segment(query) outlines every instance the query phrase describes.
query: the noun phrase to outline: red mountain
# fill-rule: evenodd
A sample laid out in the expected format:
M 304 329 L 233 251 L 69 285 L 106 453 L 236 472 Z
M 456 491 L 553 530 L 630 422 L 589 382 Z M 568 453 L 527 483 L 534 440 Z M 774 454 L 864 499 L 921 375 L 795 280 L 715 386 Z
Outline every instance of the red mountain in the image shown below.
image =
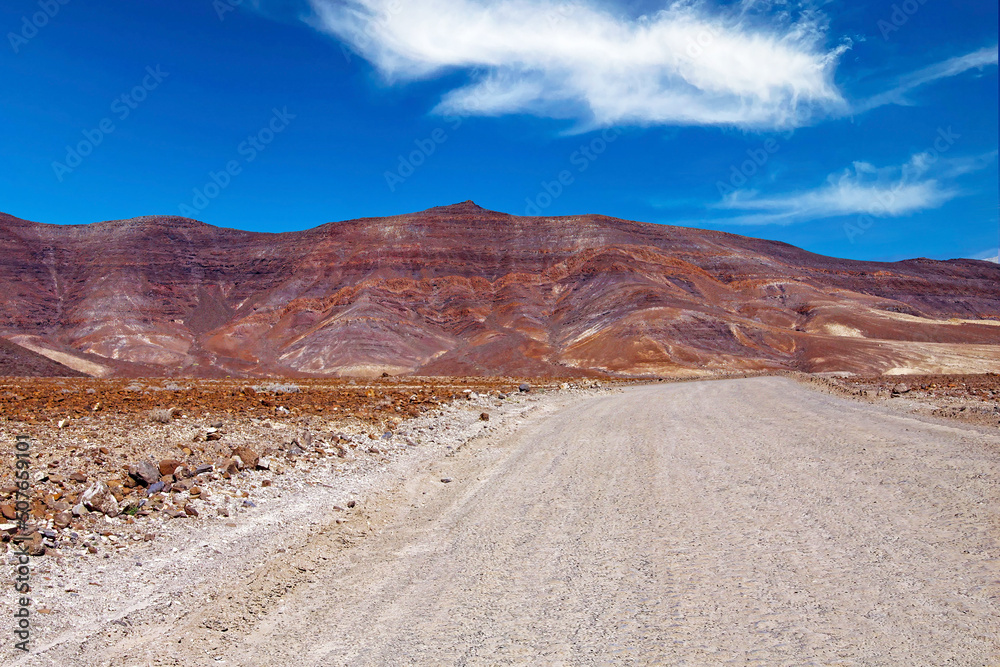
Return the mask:
M 0 336 L 91 375 L 278 375 L 469 374 L 539 375 L 692 373 L 715 369 L 793 368 L 809 371 L 1000 371 L 1000 265 L 971 260 L 882 263 L 841 260 L 813 254 L 786 244 L 716 232 L 625 221 L 596 215 L 558 218 L 515 217 L 464 203 L 408 215 L 330 223 L 307 231 L 269 234 L 223 229 L 179 217 L 148 217 L 78 226 L 45 225 L 0 215 L 0 289 Z

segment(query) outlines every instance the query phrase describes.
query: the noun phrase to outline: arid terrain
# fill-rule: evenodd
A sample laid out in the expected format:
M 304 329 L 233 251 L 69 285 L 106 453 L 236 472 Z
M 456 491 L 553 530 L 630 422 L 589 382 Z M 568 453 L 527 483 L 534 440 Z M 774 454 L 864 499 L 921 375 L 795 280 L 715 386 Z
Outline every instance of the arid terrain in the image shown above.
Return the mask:
M 594 381 L 529 385 L 514 379 L 492 378 L 356 381 L 319 380 L 249 383 L 226 380 L 127 380 L 0 378 L 0 457 L 12 463 L 0 469 L 0 509 L 5 521 L 0 536 L 7 543 L 15 536 L 14 444 L 17 434 L 32 438 L 32 521 L 28 530 L 35 555 L 58 555 L 61 549 L 85 549 L 96 545 L 80 535 L 104 531 L 106 518 L 118 519 L 130 536 L 146 537 L 147 517 L 165 519 L 194 519 L 204 513 L 225 511 L 211 500 L 214 490 L 228 488 L 234 476 L 250 476 L 257 485 L 307 464 L 328 458 L 338 464 L 386 462 L 393 454 L 419 445 L 419 438 L 401 434 L 400 425 L 458 402 L 465 408 L 482 407 L 475 417 L 487 423 L 491 410 L 513 395 L 601 384 Z M 101 496 L 88 500 L 88 490 Z
M 823 257 L 785 244 L 710 231 L 620 220 L 597 215 L 557 218 L 510 216 L 466 202 L 407 215 L 330 223 L 302 232 L 266 234 L 218 228 L 178 217 L 150 217 L 73 226 L 39 224 L 0 214 L 0 286 L 9 297 L 0 301 L 0 338 L 94 377 L 193 377 L 443 375 L 505 376 L 686 375 L 761 369 L 811 372 L 940 373 L 1000 371 L 1000 265 L 977 260 L 866 262 Z
M 39 468 L 53 476 L 80 464 L 90 474 L 129 474 L 119 449 L 133 459 L 175 451 L 194 463 L 214 447 L 268 446 L 268 467 L 195 475 L 202 493 L 194 494 L 181 473 L 174 489 L 152 493 L 140 482 L 124 497 L 163 498 L 164 507 L 192 506 L 198 516 L 162 510 L 110 516 L 94 510 L 35 561 L 35 650 L 28 656 L 5 654 L 8 665 L 273 665 L 490 664 L 991 665 L 1000 660 L 1000 554 L 998 509 L 1000 430 L 918 413 L 909 395 L 937 390 L 984 398 L 975 378 L 921 379 L 879 398 L 874 378 L 867 382 L 873 397 L 811 379 L 761 378 L 610 386 L 589 381 L 518 389 L 517 381 L 443 382 L 425 388 L 440 402 L 397 421 L 397 409 L 376 420 L 355 406 L 348 417 L 301 413 L 316 397 L 296 403 L 297 414 L 260 413 L 242 420 L 217 409 L 238 399 L 226 392 L 208 392 L 219 402 L 183 400 L 185 416 L 158 424 L 137 408 L 103 420 L 93 412 L 58 428 L 59 409 L 25 407 L 26 422 L 0 421 L 4 439 L 23 427 L 35 434 Z M 364 399 L 338 399 L 341 406 L 378 402 L 389 385 L 357 385 Z M 14 388 L 23 395 L 53 391 L 60 380 L 26 380 Z M 119 387 L 119 381 L 66 380 L 64 388 L 105 387 Z M 317 391 L 304 385 L 299 392 L 258 391 L 290 405 L 293 396 Z M 106 469 L 94 463 L 104 437 L 110 445 Z M 174 391 L 159 381 L 141 390 L 151 397 Z M 204 439 L 219 418 L 220 440 Z

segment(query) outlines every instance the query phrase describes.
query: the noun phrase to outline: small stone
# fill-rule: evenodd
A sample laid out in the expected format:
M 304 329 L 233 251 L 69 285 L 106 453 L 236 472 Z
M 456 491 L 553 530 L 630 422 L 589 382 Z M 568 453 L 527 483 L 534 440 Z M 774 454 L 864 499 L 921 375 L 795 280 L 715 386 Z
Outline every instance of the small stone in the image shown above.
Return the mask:
M 147 495 L 151 496 L 156 493 L 163 491 L 166 487 L 166 483 L 161 481 L 157 481 L 157 482 L 149 486 L 147 490 Z
M 204 464 L 196 467 L 195 471 L 195 475 L 199 475 L 207 473 L 211 473 L 213 470 L 213 464 Z
M 489 421 L 490 417 L 489 413 L 485 412 L 484 412 L 480 414 L 480 420 L 483 421 Z
M 148 541 L 146 542 L 152 541 L 156 538 L 154 533 L 146 533 L 143 537 L 143 541 Z
M 442 478 L 441 481 L 443 483 L 448 484 L 446 483 L 450 483 L 453 481 L 452 478 Z
M 347 502 L 347 507 L 349 508 L 353 508 L 356 506 L 356 502 L 355 500 L 351 500 Z
M 268 479 L 266 479 L 262 481 L 261 486 L 264 487 L 269 487 L 272 485 L 272 481 Z
M 182 465 L 182 462 L 174 459 L 165 459 L 159 462 L 158 470 L 161 476 L 166 476 L 173 475 L 176 469 Z
M 70 480 L 79 483 L 87 483 L 88 479 L 87 475 L 81 471 L 77 471 L 70 474 L 69 477 Z
M 217 508 L 217 512 L 219 516 L 224 517 L 229 517 L 229 511 L 227 507 L 223 506 Z
M 88 509 L 92 511 L 98 511 L 110 517 L 116 517 L 120 512 L 119 506 L 117 501 L 105 482 L 99 481 L 84 492 L 79 501 Z
M 41 556 L 45 554 L 46 547 L 44 543 L 44 536 L 39 532 L 33 532 L 27 540 L 23 541 L 22 545 L 28 552 L 32 556 Z
M 53 520 L 54 525 L 58 528 L 63 529 L 69 526 L 73 518 L 73 514 L 68 511 L 63 511 L 56 514 Z
M 530 392 L 531 388 L 530 384 L 527 383 L 523 383 L 519 385 L 518 390 L 523 393 Z
M 256 468 L 259 458 L 258 454 L 248 447 L 244 446 L 239 446 L 232 451 L 232 455 L 234 459 L 237 457 L 242 461 L 243 465 L 242 467 L 252 469 Z
M 252 501 L 248 499 L 244 499 L 242 502 L 243 507 L 254 508 L 258 506 Z
M 81 503 L 76 505 L 72 508 L 72 512 L 73 516 L 84 516 L 90 513 L 89 512 L 84 505 Z
M 271 466 L 271 462 L 270 458 L 266 457 L 260 457 L 257 463 L 257 469 L 265 470 L 269 470 Z
M 910 392 L 910 387 L 903 383 L 898 383 L 892 389 L 893 393 L 898 394 L 904 394 Z
M 199 514 L 196 508 L 190 504 L 186 504 L 183 509 L 185 514 L 192 517 L 198 517 Z
M 154 484 L 159 481 L 161 475 L 158 467 L 148 460 L 145 460 L 129 468 L 129 475 L 138 481 L 148 486 Z
M 57 423 L 57 427 L 61 429 L 67 427 L 70 423 L 68 419 L 62 419 Z

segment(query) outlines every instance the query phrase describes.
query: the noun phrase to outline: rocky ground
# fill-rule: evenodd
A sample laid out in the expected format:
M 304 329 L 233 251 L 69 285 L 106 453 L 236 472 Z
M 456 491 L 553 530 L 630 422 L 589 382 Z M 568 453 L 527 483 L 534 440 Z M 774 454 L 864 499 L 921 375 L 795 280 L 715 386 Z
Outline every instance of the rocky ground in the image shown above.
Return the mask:
M 69 553 L 108 558 L 135 543 L 159 539 L 169 522 L 223 521 L 276 497 L 319 467 L 341 475 L 363 475 L 452 429 L 441 411 L 456 402 L 485 424 L 510 396 L 593 385 L 593 381 L 528 385 L 512 379 L 429 380 L 423 381 L 385 379 L 379 382 L 325 381 L 274 382 L 54 379 L 6 379 L 0 381 L 0 459 L 9 463 L 0 467 L 0 537 L 6 543 L 29 534 L 32 555 L 60 556 Z M 31 436 L 30 505 L 25 516 L 17 516 L 14 449 L 17 435 Z M 417 417 L 427 417 L 425 426 L 414 426 Z
M 987 426 L 1000 426 L 1000 373 L 986 373 L 971 375 L 960 375 L 854 376 L 840 377 L 806 376 L 806 380 L 836 393 L 874 402 L 892 402 L 901 403 L 917 413 L 938 417 L 949 418 Z

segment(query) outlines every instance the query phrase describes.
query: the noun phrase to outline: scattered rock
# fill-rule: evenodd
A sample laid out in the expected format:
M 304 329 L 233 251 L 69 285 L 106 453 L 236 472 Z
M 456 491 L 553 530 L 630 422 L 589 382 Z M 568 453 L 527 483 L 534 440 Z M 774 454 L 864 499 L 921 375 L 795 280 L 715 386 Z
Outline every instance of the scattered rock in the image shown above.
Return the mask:
M 490 419 L 490 414 L 486 412 L 484 412 L 480 414 L 480 420 L 483 421 L 489 421 Z
M 442 478 L 441 481 L 443 483 L 448 484 L 446 483 L 450 483 L 453 481 L 452 478 Z
M 247 446 L 239 446 L 232 451 L 232 455 L 234 459 L 238 457 L 242 462 L 241 470 L 243 468 L 255 469 L 259 461 L 259 455 Z
M 894 385 L 892 390 L 894 394 L 904 394 L 910 392 L 910 387 L 903 383 L 899 383 Z
M 519 385 L 518 390 L 523 393 L 530 392 L 531 388 L 530 384 L 527 383 L 523 383 Z
M 70 474 L 69 477 L 70 480 L 79 483 L 87 483 L 88 479 L 87 475 L 81 471 L 77 471 Z
M 158 470 L 161 476 L 168 476 L 174 474 L 175 470 L 182 465 L 182 462 L 174 459 L 165 459 L 159 462 Z
M 190 504 L 186 504 L 183 509 L 184 513 L 188 516 L 194 517 L 198 517 L 199 514 L 196 508 Z
M 159 481 L 161 475 L 158 467 L 148 460 L 144 460 L 137 464 L 129 467 L 129 475 L 141 483 L 148 486 L 154 484 Z
M 120 511 L 118 503 L 108 486 L 103 481 L 99 481 L 86 490 L 80 498 L 80 502 L 88 509 L 92 511 L 97 511 L 111 517 L 115 517 L 119 515 Z
M 61 511 L 55 515 L 53 522 L 56 527 L 62 529 L 67 528 L 70 524 L 72 522 L 73 516 L 72 512 L 66 511 Z
M 46 551 L 46 547 L 44 543 L 44 538 L 40 532 L 33 532 L 24 544 L 31 556 L 40 556 L 44 555 Z

